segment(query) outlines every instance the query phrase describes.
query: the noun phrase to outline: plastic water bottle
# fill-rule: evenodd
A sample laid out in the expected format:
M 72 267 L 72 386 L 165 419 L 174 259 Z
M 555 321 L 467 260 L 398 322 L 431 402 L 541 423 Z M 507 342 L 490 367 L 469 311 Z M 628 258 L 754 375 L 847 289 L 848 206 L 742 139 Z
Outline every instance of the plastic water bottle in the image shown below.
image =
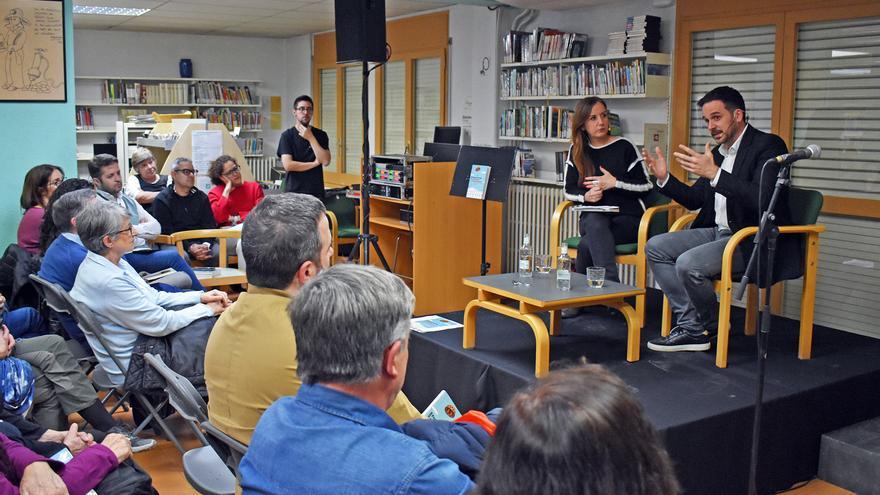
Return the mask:
M 519 251 L 519 260 L 518 269 L 519 277 L 524 285 L 528 285 L 528 281 L 533 277 L 533 256 L 532 249 L 530 245 L 530 239 L 529 234 L 524 234 L 523 243 Z
M 557 261 L 557 270 L 556 274 L 557 280 L 557 288 L 562 291 L 569 291 L 571 286 L 571 260 L 567 253 L 569 246 L 563 245 L 559 247 L 561 253 Z

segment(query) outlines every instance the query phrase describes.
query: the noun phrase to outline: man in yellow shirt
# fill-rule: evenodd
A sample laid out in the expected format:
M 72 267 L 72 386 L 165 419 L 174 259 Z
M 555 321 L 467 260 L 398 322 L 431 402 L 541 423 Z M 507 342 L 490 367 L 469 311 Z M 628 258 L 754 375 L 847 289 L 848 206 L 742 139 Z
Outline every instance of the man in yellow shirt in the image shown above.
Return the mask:
M 287 308 L 302 286 L 324 268 L 328 267 L 334 249 L 324 206 L 320 201 L 309 195 L 287 193 L 267 196 L 248 216 L 244 224 L 241 241 L 243 255 L 246 261 L 249 287 L 215 324 L 206 348 L 205 373 L 209 397 L 208 406 L 210 421 L 227 434 L 248 445 L 255 427 L 263 412 L 276 400 L 283 396 L 296 395 L 302 382 L 297 374 L 296 343 Z M 387 412 L 398 424 L 422 417 L 401 391 Z

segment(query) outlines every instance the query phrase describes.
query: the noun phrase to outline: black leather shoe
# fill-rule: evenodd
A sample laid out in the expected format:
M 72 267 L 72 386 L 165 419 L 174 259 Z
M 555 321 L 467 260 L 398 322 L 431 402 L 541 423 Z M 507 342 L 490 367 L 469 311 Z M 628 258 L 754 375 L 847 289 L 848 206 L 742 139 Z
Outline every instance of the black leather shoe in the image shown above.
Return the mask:
M 705 351 L 710 349 L 711 345 L 709 336 L 704 333 L 699 335 L 693 335 L 689 333 L 683 328 L 675 326 L 667 337 L 662 337 L 649 341 L 647 345 L 649 349 L 656 351 L 663 352 L 696 351 Z

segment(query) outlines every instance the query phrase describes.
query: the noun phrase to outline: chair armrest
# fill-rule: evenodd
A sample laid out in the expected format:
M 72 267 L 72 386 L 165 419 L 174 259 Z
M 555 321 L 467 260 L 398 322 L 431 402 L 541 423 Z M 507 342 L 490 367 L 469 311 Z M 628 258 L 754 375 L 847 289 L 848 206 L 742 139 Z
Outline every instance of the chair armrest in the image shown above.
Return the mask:
M 558 252 L 561 241 L 560 236 L 560 227 L 563 216 L 568 209 L 575 204 L 571 201 L 566 200 L 559 203 L 552 214 L 550 228 L 550 242 L 549 251 L 555 267 L 555 260 L 561 254 Z
M 683 230 L 689 225 L 696 219 L 697 215 L 693 213 L 689 213 L 684 215 L 675 221 L 669 229 L 669 232 L 674 232 Z
M 671 211 L 672 209 L 683 208 L 680 204 L 670 202 L 666 204 L 650 207 L 646 209 L 641 218 L 638 230 L 637 243 L 638 241 L 638 250 L 641 254 L 648 239 L 650 224 L 654 216 L 658 213 Z
M 826 229 L 824 225 L 818 224 L 814 224 L 810 225 L 802 225 L 780 226 L 779 230 L 781 234 L 818 234 L 824 232 Z
M 161 244 L 172 245 L 176 243 L 172 239 L 172 235 L 158 234 L 152 241 L 153 243 L 157 244 Z
M 732 266 L 734 250 L 747 238 L 754 236 L 758 231 L 758 226 L 753 226 L 741 229 L 732 235 L 725 247 L 722 260 L 722 280 L 730 279 L 732 275 Z M 798 225 L 780 226 L 779 229 L 780 234 L 800 234 L 817 235 L 826 230 L 824 225 L 813 224 L 811 225 Z

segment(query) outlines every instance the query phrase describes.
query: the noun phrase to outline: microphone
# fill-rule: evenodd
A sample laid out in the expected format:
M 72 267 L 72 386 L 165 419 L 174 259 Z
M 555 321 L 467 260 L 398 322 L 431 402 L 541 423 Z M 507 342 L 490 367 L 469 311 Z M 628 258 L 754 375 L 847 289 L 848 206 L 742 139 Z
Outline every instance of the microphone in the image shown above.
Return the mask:
M 819 158 L 821 153 L 821 149 L 817 144 L 812 144 L 802 149 L 796 150 L 791 153 L 780 155 L 774 158 L 776 162 L 783 165 L 787 165 L 802 159 L 810 159 Z

